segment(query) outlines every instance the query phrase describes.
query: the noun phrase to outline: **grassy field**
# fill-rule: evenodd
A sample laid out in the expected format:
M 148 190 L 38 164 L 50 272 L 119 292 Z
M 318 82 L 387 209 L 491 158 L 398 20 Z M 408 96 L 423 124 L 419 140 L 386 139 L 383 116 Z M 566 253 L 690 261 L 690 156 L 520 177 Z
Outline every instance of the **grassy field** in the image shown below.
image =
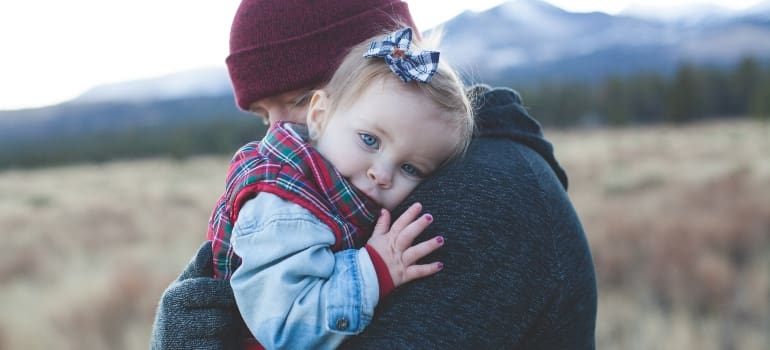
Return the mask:
M 570 176 L 570 195 L 585 227 L 595 259 L 600 293 L 597 333 L 598 349 L 770 349 L 770 124 L 742 121 L 678 127 L 554 132 L 548 134 Z M 0 231 L 5 239 L 5 253 L 0 255 L 0 349 L 146 349 L 155 307 L 164 288 L 181 270 L 205 236 L 206 222 L 221 188 L 228 157 L 206 157 L 180 161 L 160 159 L 52 168 L 40 170 L 0 172 Z

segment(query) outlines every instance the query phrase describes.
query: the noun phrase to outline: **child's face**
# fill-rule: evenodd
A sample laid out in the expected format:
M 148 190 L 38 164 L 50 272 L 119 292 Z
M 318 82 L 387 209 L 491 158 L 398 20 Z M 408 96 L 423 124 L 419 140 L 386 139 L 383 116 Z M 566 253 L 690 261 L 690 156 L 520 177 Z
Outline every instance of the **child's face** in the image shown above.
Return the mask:
M 434 171 L 451 155 L 460 139 L 456 132 L 439 117 L 443 111 L 419 91 L 405 88 L 404 83 L 394 77 L 372 83 L 363 92 L 360 98 L 348 106 L 340 106 L 332 116 L 327 113 L 328 99 L 324 92 L 317 93 L 311 101 L 308 116 L 308 125 L 311 130 L 315 129 L 318 135 L 314 143 L 318 151 L 331 162 L 339 172 L 359 190 L 367 195 L 385 209 L 394 209 L 427 176 Z

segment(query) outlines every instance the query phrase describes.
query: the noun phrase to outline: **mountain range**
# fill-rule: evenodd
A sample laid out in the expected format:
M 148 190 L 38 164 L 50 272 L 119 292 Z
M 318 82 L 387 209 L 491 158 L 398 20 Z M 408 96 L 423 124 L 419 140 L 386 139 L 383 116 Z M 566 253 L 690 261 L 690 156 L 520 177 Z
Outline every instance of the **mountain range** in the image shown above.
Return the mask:
M 546 80 L 588 80 L 602 79 L 609 75 L 622 75 L 642 70 L 667 73 L 683 62 L 720 65 L 731 65 L 746 55 L 766 60 L 770 59 L 770 2 L 765 2 L 745 11 L 733 11 L 712 7 L 691 7 L 689 11 L 655 13 L 645 8 L 632 8 L 616 16 L 598 12 L 584 13 L 572 13 L 539 0 L 517 0 L 508 2 L 484 12 L 465 12 L 445 24 L 446 37 L 443 43 L 445 56 L 461 69 L 468 70 L 477 81 L 513 84 L 525 84 Z
M 733 65 L 744 56 L 753 56 L 761 62 L 770 62 L 770 0 L 743 11 L 732 11 L 716 7 L 688 7 L 665 13 L 642 7 L 632 8 L 617 15 L 598 12 L 582 13 L 569 12 L 540 0 L 512 0 L 482 12 L 465 12 L 443 24 L 442 57 L 455 65 L 468 81 L 507 85 L 514 87 L 546 81 L 563 80 L 591 81 L 641 71 L 669 74 L 682 62 L 724 66 Z M 179 73 L 147 80 L 132 81 L 95 87 L 73 100 L 57 105 L 42 108 L 0 112 L 0 145 L 39 140 L 62 134 L 73 136 L 83 133 L 97 133 L 131 127 L 166 125 L 215 118 L 241 118 L 245 115 L 235 107 L 228 77 L 224 68 L 213 68 Z

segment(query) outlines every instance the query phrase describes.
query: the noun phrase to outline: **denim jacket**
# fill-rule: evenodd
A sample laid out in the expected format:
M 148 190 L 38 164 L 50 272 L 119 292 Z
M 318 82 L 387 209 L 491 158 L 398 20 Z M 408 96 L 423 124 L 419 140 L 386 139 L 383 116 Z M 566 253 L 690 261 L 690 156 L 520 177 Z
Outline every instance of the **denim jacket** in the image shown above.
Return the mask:
M 350 335 L 360 333 L 370 322 L 379 297 L 379 290 L 375 268 L 365 248 L 344 250 L 334 253 L 331 249 L 336 237 L 330 229 L 307 210 L 298 205 L 269 193 L 261 193 L 245 203 L 233 228 L 231 241 L 236 254 L 242 258 L 242 264 L 233 274 L 230 281 L 239 310 L 246 324 L 259 343 L 267 349 L 284 348 L 334 349 Z

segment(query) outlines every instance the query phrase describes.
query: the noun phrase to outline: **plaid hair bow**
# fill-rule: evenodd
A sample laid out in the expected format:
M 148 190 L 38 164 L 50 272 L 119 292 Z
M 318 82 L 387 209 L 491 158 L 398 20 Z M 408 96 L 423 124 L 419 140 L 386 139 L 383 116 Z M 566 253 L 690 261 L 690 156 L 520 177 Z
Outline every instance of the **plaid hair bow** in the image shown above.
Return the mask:
M 404 82 L 408 82 L 412 80 L 416 80 L 424 83 L 428 83 L 437 70 L 439 59 L 439 52 L 423 50 L 410 51 L 409 48 L 411 42 L 412 32 L 411 28 L 404 28 L 389 35 L 382 41 L 373 41 L 368 50 L 363 56 L 364 58 L 383 57 L 385 61 L 393 72 Z

